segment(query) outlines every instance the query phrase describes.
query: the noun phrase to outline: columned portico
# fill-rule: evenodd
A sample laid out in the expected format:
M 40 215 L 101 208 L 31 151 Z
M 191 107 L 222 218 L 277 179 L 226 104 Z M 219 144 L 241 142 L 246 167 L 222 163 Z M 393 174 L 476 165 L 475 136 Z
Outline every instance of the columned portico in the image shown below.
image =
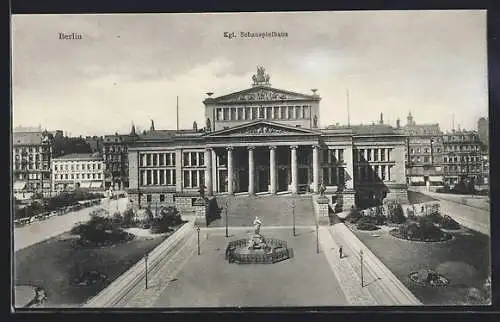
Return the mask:
M 291 190 L 292 194 L 297 194 L 298 192 L 298 177 L 297 156 L 297 152 L 298 146 L 292 146 L 290 147 L 291 151 Z
M 276 194 L 277 190 L 277 185 L 276 160 L 276 148 L 275 146 L 271 146 L 269 147 L 270 159 L 270 193 L 272 194 Z
M 254 147 L 248 147 L 248 171 L 249 175 L 248 180 L 248 194 L 250 195 L 254 195 L 255 193 L 255 180 L 254 182 L 255 176 L 254 155 Z

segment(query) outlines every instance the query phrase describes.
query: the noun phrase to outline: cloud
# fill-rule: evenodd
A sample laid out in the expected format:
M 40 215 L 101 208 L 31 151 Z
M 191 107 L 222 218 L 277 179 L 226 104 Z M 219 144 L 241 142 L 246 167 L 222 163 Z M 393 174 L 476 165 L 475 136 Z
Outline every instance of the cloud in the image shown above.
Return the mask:
M 413 11 L 369 12 L 352 12 L 229 14 L 72 15 L 13 16 L 13 125 L 45 124 L 47 128 L 59 128 L 76 133 L 102 134 L 117 131 L 129 131 L 131 121 L 148 128 L 150 118 L 154 118 L 157 128 L 175 128 L 175 96 L 179 96 L 181 126 L 191 127 L 193 120 L 204 123 L 203 99 L 206 92 L 214 92 L 216 96 L 248 88 L 256 65 L 265 65 L 274 87 L 308 93 L 316 87 L 322 97 L 320 123 L 324 125 L 347 120 L 346 89 L 351 92 L 351 119 L 353 123 L 368 123 L 379 118 L 379 113 L 383 112 L 386 120 L 404 119 L 410 109 L 418 122 L 439 122 L 446 128 L 452 113 L 464 127 L 473 128 L 478 115 L 487 115 L 486 15 L 484 11 Z M 286 31 L 289 36 L 284 39 L 224 39 L 223 31 Z M 85 39 L 81 41 L 60 41 L 56 36 L 61 32 L 82 32 Z

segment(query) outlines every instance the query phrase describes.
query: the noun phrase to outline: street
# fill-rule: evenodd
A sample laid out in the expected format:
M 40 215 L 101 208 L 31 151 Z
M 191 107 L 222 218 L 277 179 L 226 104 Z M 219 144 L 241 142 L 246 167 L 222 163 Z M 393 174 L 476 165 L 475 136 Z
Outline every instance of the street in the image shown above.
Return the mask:
M 68 231 L 76 224 L 80 222 L 84 222 L 90 219 L 90 213 L 96 209 L 100 208 L 109 209 L 111 213 L 115 212 L 118 204 L 118 208 L 120 212 L 125 211 L 128 200 L 127 198 L 122 198 L 117 200 L 112 200 L 106 199 L 99 205 L 68 213 L 64 215 L 52 217 L 42 221 L 37 221 L 23 227 L 14 228 L 14 251 L 16 251 L 45 240 Z
M 444 199 L 440 194 L 427 192 L 428 191 L 419 191 L 419 192 L 432 197 L 439 200 L 441 205 L 441 208 L 443 215 L 448 215 L 464 226 L 484 234 L 490 236 L 490 212 L 486 210 L 470 206 Z

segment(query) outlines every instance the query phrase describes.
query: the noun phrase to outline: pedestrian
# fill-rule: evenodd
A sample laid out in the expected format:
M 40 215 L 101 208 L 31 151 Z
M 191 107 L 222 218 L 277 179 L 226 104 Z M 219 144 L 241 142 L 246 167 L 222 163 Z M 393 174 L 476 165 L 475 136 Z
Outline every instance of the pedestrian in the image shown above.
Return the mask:
M 342 259 L 343 255 L 343 249 L 341 245 L 339 248 L 339 258 Z

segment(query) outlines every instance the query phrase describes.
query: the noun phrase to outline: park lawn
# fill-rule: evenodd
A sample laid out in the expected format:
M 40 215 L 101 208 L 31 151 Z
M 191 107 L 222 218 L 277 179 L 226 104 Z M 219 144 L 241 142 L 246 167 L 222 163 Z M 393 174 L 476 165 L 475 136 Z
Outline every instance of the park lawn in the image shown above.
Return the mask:
M 43 288 L 46 292 L 48 298 L 44 306 L 48 307 L 71 306 L 79 306 L 98 293 L 119 276 L 140 260 L 144 255 L 152 250 L 168 237 L 167 235 L 160 235 L 152 237 L 137 237 L 133 240 L 126 243 L 99 248 L 95 247 L 83 247 L 78 245 L 75 238 L 68 233 L 60 235 L 17 251 L 14 256 L 15 266 L 14 276 L 16 285 L 34 285 Z M 88 286 L 78 286 L 73 284 L 74 280 L 80 277 L 82 273 L 92 270 L 107 274 L 108 283 L 98 283 Z
M 490 241 L 488 236 L 464 228 L 456 232 L 451 232 L 453 239 L 443 242 L 428 243 L 424 242 L 413 242 L 396 238 L 390 235 L 387 229 L 369 232 L 352 229 L 355 234 L 398 278 L 424 305 L 464 305 L 473 303 L 467 303 L 466 296 L 469 287 L 476 287 L 480 288 L 485 279 L 490 275 Z M 418 286 L 408 278 L 408 274 L 423 268 L 431 268 L 448 278 L 450 282 L 448 286 L 435 288 Z

